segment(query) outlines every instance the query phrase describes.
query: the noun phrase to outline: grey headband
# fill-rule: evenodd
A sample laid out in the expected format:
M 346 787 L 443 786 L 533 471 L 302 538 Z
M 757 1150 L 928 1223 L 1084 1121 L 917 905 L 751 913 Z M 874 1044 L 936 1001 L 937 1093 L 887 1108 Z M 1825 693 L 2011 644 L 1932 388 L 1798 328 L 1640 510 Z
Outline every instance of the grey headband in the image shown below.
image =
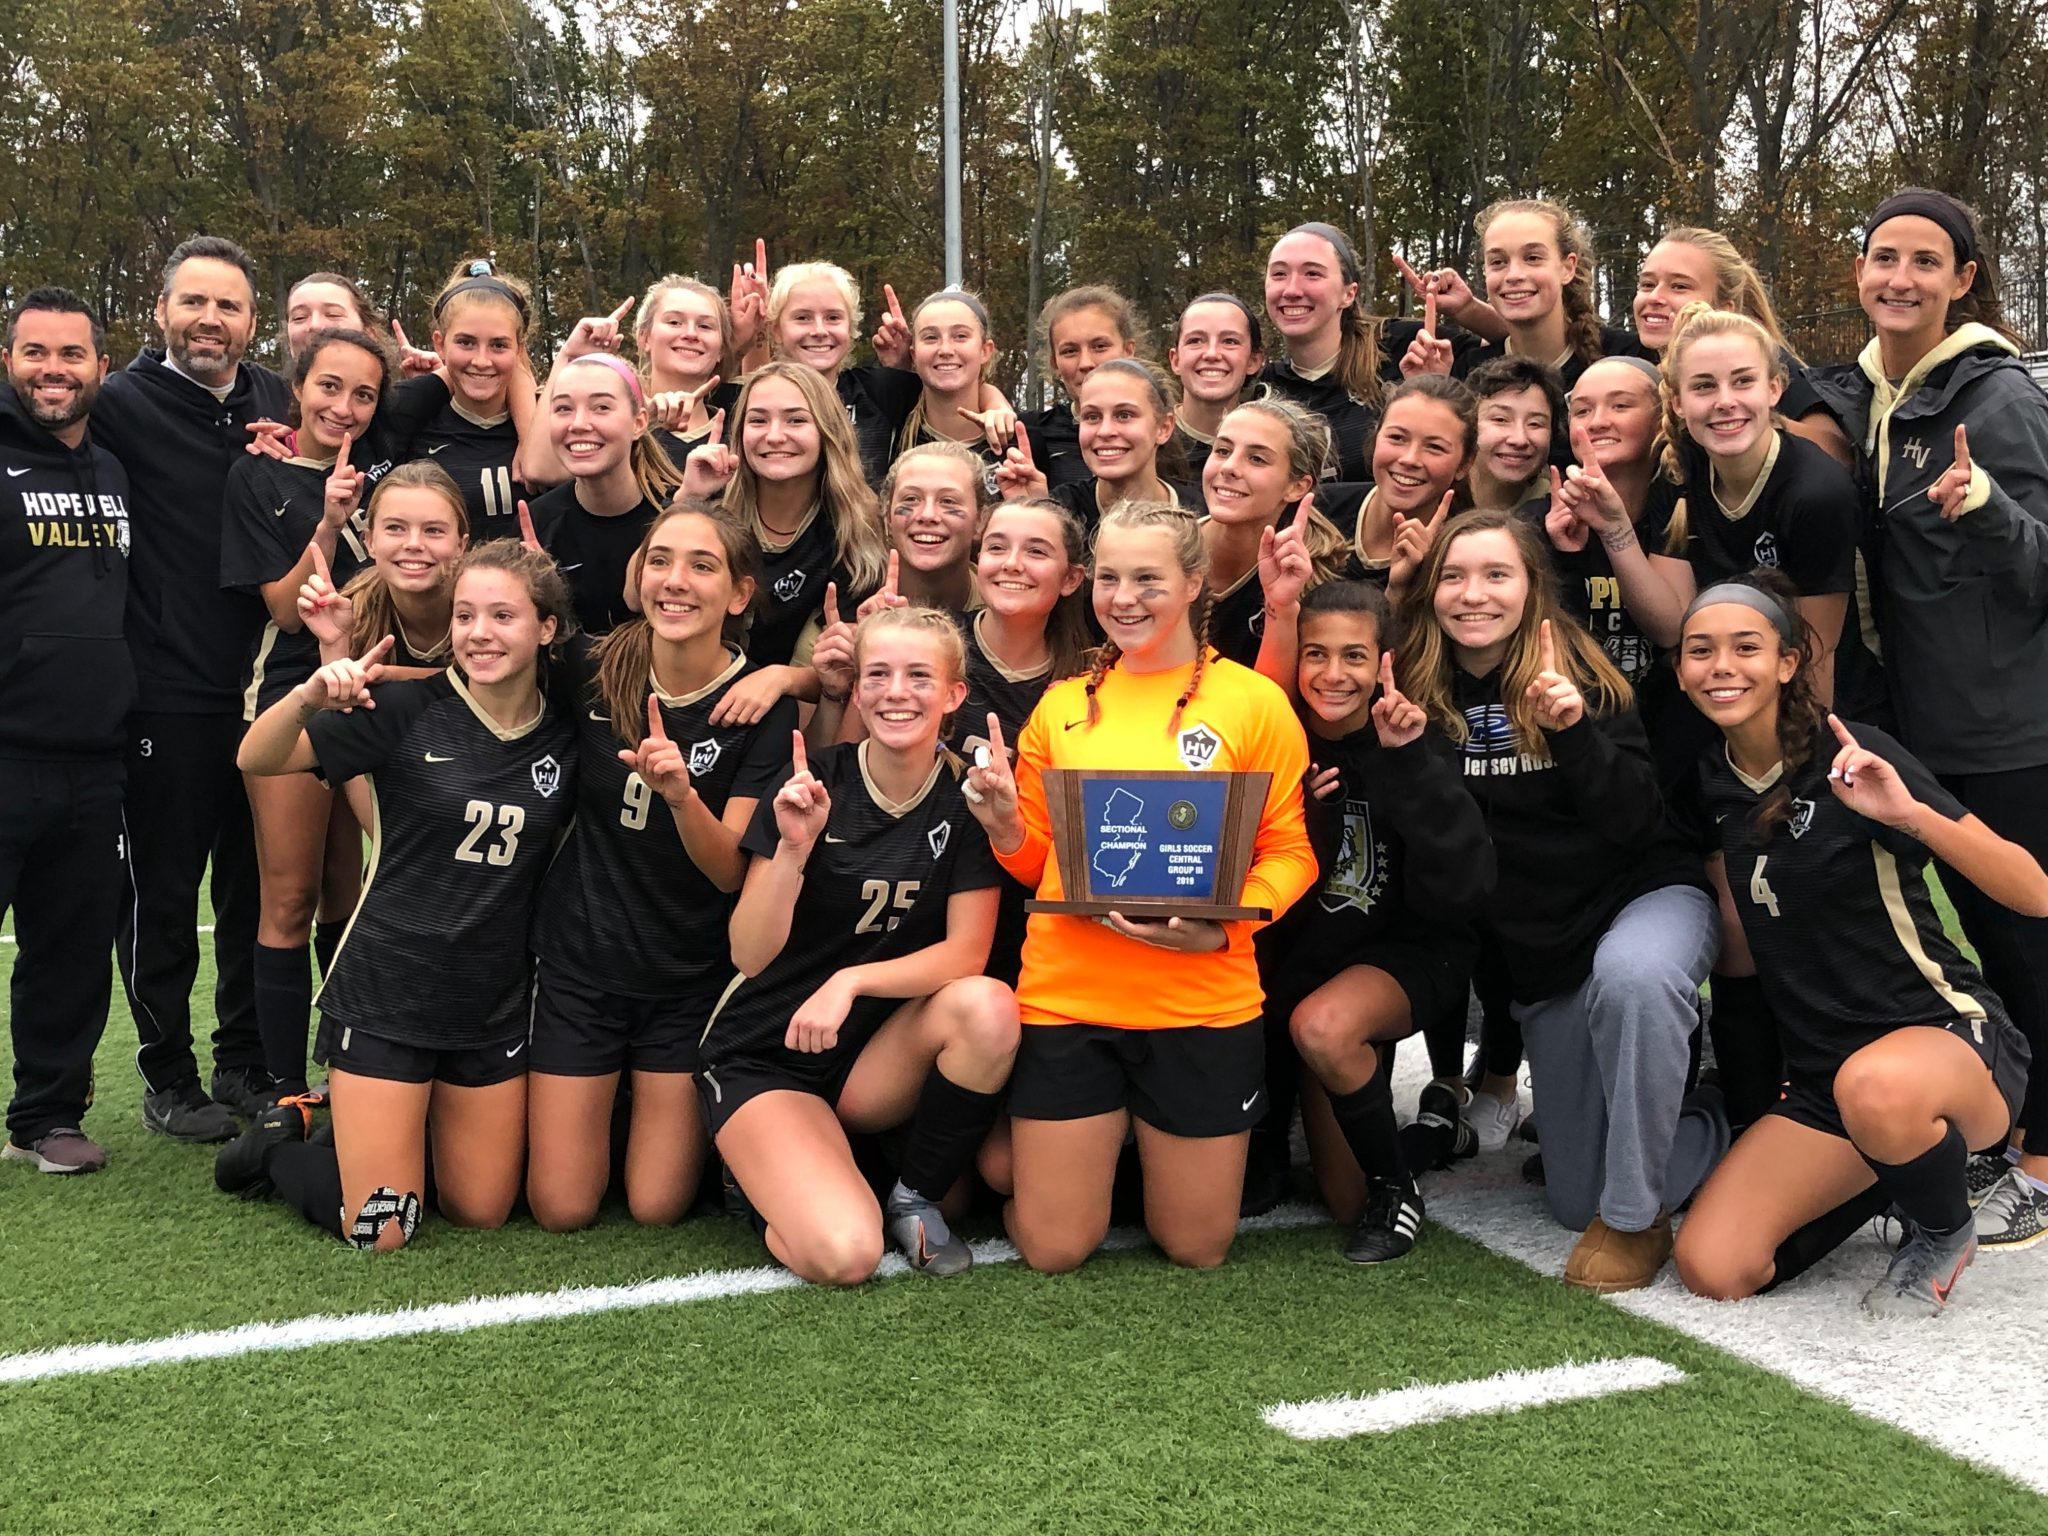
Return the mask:
M 1763 589 L 1747 582 L 1736 580 L 1717 583 L 1699 593 L 1688 606 L 1684 614 L 1681 627 L 1703 608 L 1723 603 L 1733 603 L 1748 607 L 1762 615 L 1788 644 L 1795 642 L 1795 626 L 1779 600 Z

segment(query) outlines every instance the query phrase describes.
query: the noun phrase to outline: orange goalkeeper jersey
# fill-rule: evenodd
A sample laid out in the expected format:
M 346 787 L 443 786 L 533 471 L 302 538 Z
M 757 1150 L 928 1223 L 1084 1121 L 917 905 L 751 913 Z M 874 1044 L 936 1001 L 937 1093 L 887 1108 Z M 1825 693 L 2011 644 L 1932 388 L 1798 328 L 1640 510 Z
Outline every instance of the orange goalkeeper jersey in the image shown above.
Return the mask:
M 1249 668 L 1212 656 L 1175 732 L 1166 731 L 1177 699 L 1186 686 L 1194 665 L 1144 675 L 1113 668 L 1098 687 L 1099 722 L 1089 727 L 1084 678 L 1068 679 L 1047 690 L 1018 739 L 1016 776 L 1026 841 L 999 862 L 1042 900 L 1064 899 L 1061 873 L 1051 847 L 1043 773 L 1047 769 L 1266 771 L 1272 776 L 1241 904 L 1270 909 L 1276 917 L 1313 886 L 1318 871 L 1304 822 L 1302 784 L 1309 757 L 1303 732 L 1280 688 Z M 1028 920 L 1018 992 L 1022 1020 L 1035 1024 L 1091 1023 L 1137 1028 L 1236 1026 L 1258 1016 L 1263 1003 L 1250 921 L 1226 922 L 1227 948 L 1203 955 L 1172 951 L 1122 936 L 1092 917 L 1034 914 Z

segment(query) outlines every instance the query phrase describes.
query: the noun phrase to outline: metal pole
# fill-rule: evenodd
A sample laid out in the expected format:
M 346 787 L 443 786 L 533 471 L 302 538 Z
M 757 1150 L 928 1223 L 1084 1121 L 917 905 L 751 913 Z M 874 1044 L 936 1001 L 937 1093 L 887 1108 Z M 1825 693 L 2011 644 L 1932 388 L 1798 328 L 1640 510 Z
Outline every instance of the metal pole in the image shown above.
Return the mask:
M 945 281 L 949 287 L 963 285 L 961 182 L 959 46 L 957 0 L 943 0 L 944 187 Z

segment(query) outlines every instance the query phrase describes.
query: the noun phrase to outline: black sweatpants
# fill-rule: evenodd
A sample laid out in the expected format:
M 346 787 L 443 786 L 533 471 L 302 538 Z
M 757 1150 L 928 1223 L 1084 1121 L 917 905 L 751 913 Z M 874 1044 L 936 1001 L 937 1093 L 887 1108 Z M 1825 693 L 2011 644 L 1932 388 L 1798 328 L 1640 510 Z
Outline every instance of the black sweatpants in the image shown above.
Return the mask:
M 217 977 L 214 999 L 214 1069 L 263 1068 L 264 1060 L 255 1020 L 253 967 L 259 907 L 259 887 L 250 808 L 235 758 L 245 727 L 238 714 L 136 714 L 131 716 L 123 817 L 129 889 L 120 914 L 117 955 L 138 1032 L 137 1066 L 147 1088 L 156 1092 L 197 1077 L 190 999 L 200 959 L 198 891 L 211 859 Z
M 2027 1040 L 2033 1054 L 2020 1120 L 2027 1130 L 2023 1150 L 2034 1155 L 2048 1155 L 2048 919 L 2026 917 L 1992 900 L 1943 864 L 1942 883 L 1979 958 L 1982 972 Z M 1944 787 L 1993 831 L 2024 848 L 2048 868 L 2048 765 L 1999 773 L 1937 776 Z
M 111 989 L 109 958 L 123 887 L 120 836 L 123 766 L 118 758 L 84 761 L 0 759 L 0 915 L 13 908 L 16 946 L 10 1001 L 14 1088 L 7 1112 L 9 1139 L 23 1147 L 60 1127 L 80 1127 L 92 1096 L 92 1058 L 107 1023 Z

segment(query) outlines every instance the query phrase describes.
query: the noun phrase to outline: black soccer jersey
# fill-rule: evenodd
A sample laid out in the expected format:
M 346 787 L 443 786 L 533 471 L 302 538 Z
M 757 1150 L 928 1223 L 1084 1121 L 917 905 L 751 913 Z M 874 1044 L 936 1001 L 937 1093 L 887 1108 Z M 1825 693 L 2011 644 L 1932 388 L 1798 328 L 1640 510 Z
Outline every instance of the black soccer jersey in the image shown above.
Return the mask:
M 1745 575 L 1758 566 L 1781 570 L 1805 597 L 1853 592 L 1859 500 L 1849 473 L 1816 445 L 1778 429 L 1763 473 L 1739 506 L 1724 506 L 1715 490 L 1706 453 L 1690 442 L 1684 450 L 1685 484 L 1679 486 L 1661 477 L 1653 483 L 1644 514 L 1645 526 L 1666 529 L 1681 504 L 1687 509 L 1685 558 L 1691 563 L 1697 588 Z M 1661 531 L 1650 551 L 1665 553 Z
M 922 382 L 914 372 L 875 365 L 844 367 L 837 378 L 837 392 L 847 411 L 866 478 L 871 486 L 879 487 L 888 470 L 904 425 L 922 395 Z
M 247 456 L 229 472 L 224 495 L 220 580 L 221 588 L 258 595 L 263 585 L 283 579 L 298 565 L 321 522 L 331 465 L 297 457 L 281 461 L 262 456 Z M 306 630 L 285 630 L 267 620 L 244 672 L 243 717 L 249 720 L 311 676 L 320 664 L 318 642 Z M 368 560 L 365 543 L 369 486 L 392 466 L 387 458 L 366 466 L 360 453 L 351 454 L 366 476 L 363 499 L 338 531 L 329 568 L 336 589 L 346 584 Z
M 411 423 L 411 406 L 439 402 L 418 421 L 400 454 L 404 460 L 426 459 L 453 477 L 465 500 L 471 545 L 499 538 L 519 538 L 517 502 L 534 494 L 513 476 L 513 465 L 520 441 L 509 412 L 489 419 L 475 416 L 436 379 L 428 376 L 402 382 L 393 393 L 402 401 L 393 411 L 394 422 Z
M 783 950 L 757 976 L 735 978 L 707 1029 L 702 1050 L 707 1065 L 780 1051 L 791 1016 L 833 973 L 848 967 L 899 958 L 940 942 L 947 933 L 947 902 L 952 894 L 997 886 L 1001 875 L 981 826 L 971 814 L 948 761 L 938 758 L 924 787 L 908 804 L 892 805 L 873 785 L 865 769 L 868 743 L 836 745 L 809 755 L 811 771 L 827 790 L 831 803 L 827 826 L 810 856 Z M 784 770 L 762 795 L 741 848 L 755 857 L 772 858 L 779 843 L 772 797 L 790 775 Z M 842 1034 L 843 1045 L 858 1023 L 884 1017 L 897 1004 L 890 999 L 861 999 Z
M 979 613 L 954 613 L 955 622 L 961 626 L 966 643 L 968 695 L 964 704 L 954 715 L 948 745 L 965 757 L 972 745 L 987 739 L 987 715 L 994 711 L 1002 725 L 1006 742 L 1012 745 L 1054 677 L 1051 661 L 1028 671 L 1011 671 L 990 655 L 983 645 L 981 629 L 983 619 Z
M 1077 423 L 1067 402 L 1060 401 L 1041 411 L 1022 413 L 1020 418 L 1025 425 L 1034 463 L 1046 479 L 1050 491 L 1057 491 L 1061 486 L 1093 479 L 1079 451 Z
M 452 671 L 432 677 L 378 687 L 375 709 L 320 713 L 306 727 L 323 778 L 332 785 L 363 775 L 371 794 L 373 850 L 361 897 L 317 1002 L 331 1023 L 428 1049 L 455 1049 L 498 1041 L 523 1032 L 528 1016 L 531 968 L 527 940 L 534 900 L 557 833 L 567 824 L 575 802 L 576 728 L 561 705 L 547 706 L 529 726 L 507 732 L 487 716 Z
M 1257 377 L 1270 390 L 1321 416 L 1331 430 L 1331 459 L 1323 471 L 1325 477 L 1349 481 L 1370 481 L 1373 445 L 1381 416 L 1380 409 L 1349 394 L 1331 370 L 1311 379 L 1300 374 L 1285 356 L 1274 356 Z M 1395 381 L 1399 380 L 1397 352 L 1393 359 Z
M 1780 769 L 1757 781 L 1735 770 L 1722 744 L 1701 756 L 1702 804 L 1724 858 L 1728 882 L 1767 997 L 1780 1026 L 1788 1069 L 1825 1089 L 1842 1060 L 1895 1028 L 1930 1024 L 1980 1033 L 2006 1021 L 2001 1003 L 1948 937 L 1925 884 L 1924 868 L 1931 855 L 1917 838 L 1851 811 L 1831 791 L 1828 774 L 1839 744 L 1821 724 L 1808 762 L 1791 783 L 1791 817 L 1760 831 L 1754 812 L 1779 780 Z M 1891 737 L 1866 725 L 1847 727 L 1860 745 L 1889 763 L 1916 799 L 1951 820 L 1968 814 L 1925 768 Z
M 1090 473 L 1083 478 L 1066 482 L 1050 489 L 1050 498 L 1060 503 L 1076 516 L 1091 536 L 1099 523 L 1102 513 L 1097 479 Z M 1204 504 L 1199 487 L 1182 481 L 1162 480 L 1168 503 L 1201 511 Z
M 603 635 L 633 614 L 624 600 L 626 572 L 648 528 L 661 511 L 654 502 L 644 499 L 635 507 L 615 516 L 600 516 L 585 510 L 576 494 L 577 481 L 571 480 L 550 490 L 528 507 L 541 544 L 555 559 L 569 587 L 579 628 L 592 635 Z
M 1177 423 L 1173 440 L 1179 447 L 1185 462 L 1187 479 L 1199 487 L 1202 483 L 1203 473 L 1214 446 L 1214 437 L 1203 437 L 1195 435 L 1184 423 Z
M 838 563 L 835 529 L 821 508 L 814 505 L 793 537 L 779 543 L 758 528 L 761 561 L 747 637 L 749 659 L 762 666 L 790 664 L 805 628 L 822 613 L 827 584 L 837 583 L 839 612 L 849 617 L 865 594 L 851 591 L 851 579 Z
M 1247 667 L 1255 666 L 1262 642 L 1265 619 L 1263 586 L 1256 563 L 1224 592 L 1211 594 L 1208 642 L 1220 655 Z M 1338 482 L 1326 482 L 1315 490 L 1316 507 L 1347 537 L 1355 538 L 1356 520 L 1369 486 L 1353 486 Z M 1277 530 L 1290 526 L 1299 513 L 1298 504 L 1284 509 L 1275 524 Z
M 731 976 L 727 925 L 734 897 L 716 887 L 690 859 L 666 802 L 617 757 L 623 743 L 596 688 L 594 648 L 585 637 L 575 638 L 560 674 L 570 681 L 579 755 L 574 827 L 542 885 L 532 944 L 539 957 L 591 986 L 632 997 L 671 998 L 707 991 L 706 1008 Z M 712 725 L 708 717 L 736 681 L 754 668 L 736 651 L 727 668 L 707 687 L 688 697 L 660 696 L 664 726 L 689 763 L 692 786 L 714 817 L 722 817 L 730 798 L 759 798 L 786 778 L 797 705 L 781 698 L 755 726 Z M 634 723 L 644 729 L 644 699 Z

